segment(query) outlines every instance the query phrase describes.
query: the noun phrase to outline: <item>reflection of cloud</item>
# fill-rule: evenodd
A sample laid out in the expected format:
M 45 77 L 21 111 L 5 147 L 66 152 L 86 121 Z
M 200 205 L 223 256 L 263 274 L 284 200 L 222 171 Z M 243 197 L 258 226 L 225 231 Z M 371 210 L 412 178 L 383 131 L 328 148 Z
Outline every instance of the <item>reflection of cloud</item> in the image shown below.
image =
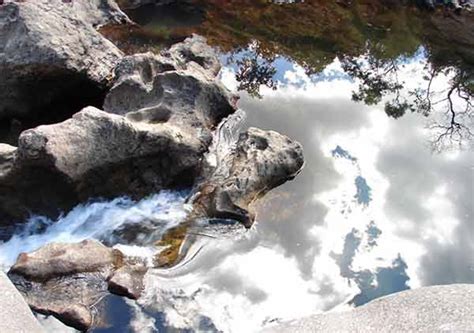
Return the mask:
M 198 327 L 204 317 L 219 330 L 252 332 L 276 318 L 291 318 L 326 310 L 352 299 L 358 306 L 376 297 L 419 285 L 456 282 L 473 282 L 473 204 L 472 173 L 474 164 L 472 153 L 466 152 L 455 155 L 432 155 L 425 143 L 424 119 L 417 115 L 408 115 L 398 120 L 388 119 L 380 106 L 368 107 L 350 101 L 353 82 L 341 79 L 311 80 L 297 66 L 285 73 L 286 83 L 277 91 L 263 90 L 263 99 L 255 100 L 243 95 L 239 106 L 247 112 L 249 125 L 276 130 L 303 143 L 306 162 L 305 168 L 296 179 L 269 193 L 258 205 L 257 224 L 240 239 L 210 240 L 191 265 L 172 278 L 161 277 L 159 271 L 148 274 L 148 293 L 140 302 L 148 312 L 165 311 L 169 323 L 179 328 Z M 228 87 L 235 88 L 232 70 L 224 70 L 222 77 Z M 356 177 L 363 177 L 359 191 L 362 195 L 354 199 Z M 369 185 L 371 202 L 368 206 L 359 203 L 359 198 L 368 199 Z M 410 66 L 406 80 L 415 74 Z M 331 73 L 337 73 L 337 64 L 332 64 Z
M 422 284 L 426 285 L 459 282 L 474 283 L 474 258 L 473 185 L 474 179 L 473 175 L 474 157 L 472 152 L 461 152 L 456 155 L 441 154 L 433 156 L 424 145 L 422 133 L 413 126 L 415 119 L 406 118 L 394 124 L 389 135 L 398 139 L 392 141 L 381 150 L 378 163 L 379 170 L 385 174 L 390 182 L 385 209 L 395 224 L 398 219 L 409 220 L 409 228 L 404 228 L 399 231 L 403 237 L 423 244 L 426 254 L 422 257 L 419 272 Z
M 330 82 L 308 83 L 305 89 L 296 89 L 292 86 L 282 88 L 275 92 L 269 90 L 262 100 L 251 99 L 244 95 L 240 103 L 241 107 L 247 111 L 248 122 L 253 126 L 276 130 L 298 141 L 303 144 L 306 164 L 302 173 L 293 181 L 279 188 L 275 193 L 290 193 L 286 197 L 269 201 L 260 211 L 258 218 L 261 222 L 258 226 L 262 238 L 276 242 L 285 249 L 287 254 L 297 258 L 301 269 L 307 276 L 311 275 L 314 258 L 318 253 L 317 239 L 308 232 L 312 227 L 323 223 L 327 208 L 319 202 L 313 200 L 314 195 L 328 190 L 334 187 L 339 179 L 339 175 L 335 171 L 330 156 L 326 156 L 321 149 L 321 141 L 327 135 L 333 135 L 340 132 L 345 133 L 365 126 L 368 118 L 362 105 L 357 105 L 343 97 L 345 89 L 341 88 L 337 91 L 338 98 L 321 101 L 318 96 L 313 95 L 315 91 L 330 90 L 333 85 L 338 85 L 334 80 Z M 286 206 L 292 213 L 284 214 L 278 212 L 277 216 L 272 214 L 275 206 L 279 207 Z M 345 92 L 350 97 L 350 87 L 346 87 Z

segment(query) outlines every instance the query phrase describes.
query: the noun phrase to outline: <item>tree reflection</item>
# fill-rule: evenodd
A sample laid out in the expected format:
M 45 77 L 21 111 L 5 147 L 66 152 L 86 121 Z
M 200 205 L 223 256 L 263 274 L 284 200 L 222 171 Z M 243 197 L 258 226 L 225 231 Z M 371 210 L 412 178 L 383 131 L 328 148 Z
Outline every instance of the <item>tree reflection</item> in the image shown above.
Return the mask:
M 205 36 L 209 43 L 232 55 L 229 59 L 235 67 L 239 90 L 247 91 L 251 96 L 260 97 L 260 87 L 265 86 L 276 90 L 277 84 L 275 62 L 276 57 L 283 57 L 300 65 L 309 76 L 320 73 L 335 59 L 339 59 L 345 72 L 360 84 L 353 95 L 353 100 L 371 105 L 383 103 L 386 115 L 397 120 L 408 113 L 417 113 L 430 118 L 428 128 L 432 136 L 431 140 L 434 150 L 442 150 L 457 146 L 464 147 L 473 140 L 472 114 L 474 46 L 474 14 L 467 11 L 460 16 L 453 15 L 450 11 L 428 13 L 398 2 L 373 0 L 355 1 L 307 1 L 295 4 L 290 1 L 277 1 L 285 4 L 277 5 L 269 1 L 250 1 L 193 0 L 206 11 L 205 19 L 198 29 L 198 33 Z M 427 64 L 422 74 L 418 73 L 413 78 L 425 77 L 424 82 L 417 82 L 417 86 L 403 81 L 400 73 L 421 47 L 426 49 Z M 449 80 L 447 87 L 440 88 L 438 81 Z
M 380 103 L 384 97 L 388 96 L 384 108 L 388 116 L 396 119 L 405 115 L 407 111 L 419 113 L 427 117 L 433 115 L 427 127 L 430 131 L 432 147 L 436 152 L 454 147 L 462 148 L 470 144 L 474 137 L 473 130 L 473 76 L 471 70 L 452 66 L 437 68 L 435 64 L 428 63 L 425 68 L 426 74 L 423 78 L 426 82 L 412 89 L 405 89 L 406 82 L 400 80 L 398 74 L 406 61 L 405 59 L 380 59 L 375 57 L 369 52 L 366 56 L 354 58 L 345 56 L 341 57 L 342 67 L 349 75 L 359 81 L 358 90 L 353 93 L 352 100 L 372 105 Z M 449 81 L 446 87 L 435 89 L 432 82 L 449 76 Z
M 277 71 L 273 64 L 275 58 L 275 54 L 264 49 L 259 42 L 255 42 L 246 50 L 237 50 L 232 53 L 228 60 L 229 63 L 233 63 L 237 66 L 238 70 L 236 74 L 236 79 L 239 83 L 238 90 L 245 91 L 251 96 L 261 98 L 260 91 L 261 86 L 265 86 L 273 89 L 277 89 L 277 83 L 274 77 Z

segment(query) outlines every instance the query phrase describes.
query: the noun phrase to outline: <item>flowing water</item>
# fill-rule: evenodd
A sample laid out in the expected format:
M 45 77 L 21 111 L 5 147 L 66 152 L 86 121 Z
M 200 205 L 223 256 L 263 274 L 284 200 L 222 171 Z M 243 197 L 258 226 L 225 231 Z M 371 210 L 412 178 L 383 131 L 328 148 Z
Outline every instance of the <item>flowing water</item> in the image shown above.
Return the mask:
M 323 20 L 312 2 L 280 6 L 267 4 L 248 9 L 210 0 L 215 5 L 201 10 L 182 8 L 167 9 L 167 15 L 199 15 L 185 20 L 185 27 L 179 27 L 171 18 L 157 28 L 173 36 L 195 32 L 205 35 L 220 51 L 225 64 L 220 77 L 228 88 L 240 94 L 239 111 L 221 124 L 208 160 L 219 170 L 219 162 L 225 158 L 240 130 L 252 126 L 279 131 L 303 144 L 306 163 L 302 173 L 294 180 L 272 191 L 257 204 L 257 223 L 249 231 L 231 221 L 205 221 L 187 232 L 194 237 L 179 265 L 168 269 L 150 269 L 145 278 L 146 288 L 143 296 L 136 302 L 113 297 L 107 300 L 109 326 L 95 328 L 95 332 L 162 332 L 191 331 L 255 332 L 272 323 L 327 311 L 340 311 L 401 290 L 437 284 L 474 283 L 474 174 L 472 92 L 472 49 L 452 42 L 453 55 L 448 53 L 444 43 L 430 34 L 429 25 L 413 11 L 369 12 L 362 6 L 356 14 L 331 5 L 326 10 L 331 19 L 351 22 L 316 25 L 316 19 Z M 151 259 L 156 250 L 153 245 L 165 231 L 185 220 L 188 210 L 185 200 L 189 192 L 162 192 L 136 202 L 126 198 L 82 204 L 55 221 L 38 216 L 31 217 L 10 240 L 0 244 L 0 263 L 6 271 L 19 253 L 31 251 L 49 242 L 74 242 L 89 238 L 99 239 L 128 253 Z M 135 18 L 155 29 L 163 20 L 153 21 L 153 11 L 142 11 Z M 43 325 L 56 332 L 69 330 L 50 318 L 42 318 Z

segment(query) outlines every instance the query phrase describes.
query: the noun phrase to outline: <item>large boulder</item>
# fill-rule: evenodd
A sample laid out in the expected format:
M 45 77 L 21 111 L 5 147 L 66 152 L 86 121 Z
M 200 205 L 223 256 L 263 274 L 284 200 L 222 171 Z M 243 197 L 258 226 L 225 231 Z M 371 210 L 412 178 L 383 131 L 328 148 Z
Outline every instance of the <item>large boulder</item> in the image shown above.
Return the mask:
M 58 124 L 42 126 L 23 132 L 19 139 L 17 158 L 18 165 L 35 165 L 47 168 L 64 176 L 73 184 L 77 193 L 84 198 L 95 195 L 117 195 L 125 193 L 144 195 L 179 182 L 178 176 L 187 173 L 191 177 L 199 166 L 202 155 L 206 149 L 205 145 L 193 135 L 172 124 L 164 123 L 150 125 L 146 123 L 132 121 L 121 116 L 108 113 L 92 107 L 88 107 L 75 115 L 70 119 Z
M 25 298 L 30 307 L 38 313 L 54 316 L 66 324 L 82 331 L 87 331 L 93 324 L 97 306 L 109 291 L 124 296 L 135 299 L 139 297 L 143 286 L 142 279 L 146 271 L 145 265 L 137 263 L 130 265 L 125 256 L 118 250 L 107 247 L 97 241 L 87 240 L 82 242 L 70 244 L 60 243 L 51 243 L 29 254 L 22 253 L 8 274 L 15 285 Z
M 89 103 L 96 105 L 103 99 L 104 89 L 109 82 L 113 69 L 122 57 L 121 51 L 96 31 L 96 27 L 111 22 L 128 22 L 127 16 L 122 13 L 114 1 L 110 0 L 76 1 L 48 0 L 16 2 L 10 1 L 0 6 L 0 90 L 0 120 L 12 117 L 21 118 L 55 117 L 50 113 L 73 113 Z
M 207 146 L 191 133 L 174 125 L 165 123 L 152 125 L 141 122 L 131 121 L 124 117 L 104 112 L 92 107 L 88 107 L 62 123 L 42 126 L 24 132 L 20 135 L 18 150 L 8 148 L 0 159 L 0 215 L 7 220 L 19 219 L 31 213 L 38 213 L 54 216 L 62 209 L 67 210 L 74 205 L 91 197 L 111 197 L 127 194 L 137 197 L 141 197 L 164 188 L 191 186 L 195 176 L 199 172 L 203 153 Z
M 240 134 L 238 141 L 231 151 L 218 162 L 219 166 L 198 189 L 192 200 L 195 214 L 210 217 L 239 220 L 248 228 L 253 224 L 255 216 L 249 209 L 252 203 L 272 189 L 294 178 L 301 170 L 304 164 L 303 150 L 301 144 L 273 131 L 266 131 L 255 128 L 250 128 L 245 132 Z

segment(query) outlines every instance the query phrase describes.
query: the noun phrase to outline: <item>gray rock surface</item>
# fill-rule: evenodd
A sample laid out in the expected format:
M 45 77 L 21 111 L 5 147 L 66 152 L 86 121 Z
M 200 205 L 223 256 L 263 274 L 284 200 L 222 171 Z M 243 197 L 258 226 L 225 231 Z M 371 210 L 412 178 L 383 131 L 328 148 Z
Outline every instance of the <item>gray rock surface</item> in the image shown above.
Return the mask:
M 220 69 L 219 59 L 213 49 L 207 45 L 204 38 L 196 36 L 175 45 L 160 55 L 155 55 L 151 53 L 133 55 L 125 57 L 117 67 L 115 71 L 115 83 L 106 97 L 104 105 L 105 111 L 126 116 L 129 120 L 141 123 L 156 124 L 163 123 L 174 126 L 202 141 L 205 146 L 209 147 L 212 137 L 212 130 L 216 128 L 220 121 L 235 111 L 236 97 L 230 94 L 218 81 L 216 77 Z
M 265 332 L 372 332 L 434 332 L 447 331 L 451 332 L 474 331 L 474 285 L 460 284 L 452 285 L 427 287 L 405 291 L 377 299 L 365 305 L 346 312 L 321 314 L 290 322 L 268 327 Z
M 236 99 L 218 81 L 216 76 L 220 66 L 216 55 L 201 37 L 195 36 L 173 47 L 162 55 L 140 54 L 126 57 L 116 66 L 114 84 L 107 96 L 104 107 L 106 112 L 92 107 L 87 107 L 67 120 L 53 125 L 45 125 L 24 131 L 19 138 L 18 150 L 0 151 L 0 219 L 7 220 L 21 219 L 30 212 L 56 216 L 58 209 L 68 210 L 75 204 L 95 196 L 110 197 L 127 194 L 138 198 L 165 188 L 192 186 L 202 167 L 202 159 L 212 142 L 212 133 L 222 119 L 235 111 Z M 40 191 L 37 196 L 30 194 Z
M 50 243 L 31 253 L 23 253 L 18 257 L 17 261 L 10 269 L 9 274 L 14 274 L 21 275 L 30 279 L 38 281 L 42 281 L 50 279 L 79 273 L 96 272 L 101 272 L 107 275 L 112 271 L 123 265 L 124 257 L 120 251 L 109 248 L 96 241 L 85 240 L 79 243 Z
M 218 163 L 223 165 L 198 188 L 198 192 L 193 199 L 195 213 L 210 217 L 235 219 L 243 223 L 246 227 L 250 227 L 254 220 L 254 214 L 248 209 L 252 203 L 272 189 L 294 178 L 301 170 L 304 164 L 303 150 L 301 144 L 273 131 L 266 131 L 255 128 L 250 128 L 246 132 L 241 133 L 235 147 Z
M 1 297 L 0 316 L 0 332 L 23 333 L 43 333 L 45 332 L 32 313 L 30 309 L 22 296 L 3 272 L 0 272 L 0 293 Z
M 49 107 L 48 112 L 65 112 L 65 110 L 52 110 L 56 104 L 73 108 L 73 105 L 60 104 L 76 99 L 79 90 L 83 100 L 92 100 L 100 98 L 105 85 L 109 82 L 114 67 L 122 57 L 122 52 L 109 41 L 97 32 L 95 28 L 108 22 L 127 21 L 126 15 L 122 13 L 114 1 L 110 0 L 76 1 L 68 2 L 60 0 L 37 0 L 21 2 L 9 2 L 0 7 L 0 90 L 0 119 L 8 117 L 32 117 L 39 113 L 46 112 L 44 108 Z
M 176 176 L 185 171 L 191 174 L 199 165 L 201 157 L 206 148 L 197 137 L 177 126 L 167 123 L 151 124 L 133 121 L 121 116 L 104 112 L 93 107 L 89 107 L 76 114 L 70 119 L 58 124 L 43 126 L 23 132 L 19 139 L 19 145 L 17 153 L 17 164 L 22 165 L 36 165 L 46 167 L 67 177 L 74 185 L 75 190 L 84 198 L 91 195 L 118 195 L 123 192 L 146 194 L 164 187 L 177 180 Z
M 144 287 L 143 279 L 146 272 L 146 269 L 142 266 L 135 266 L 127 265 L 120 268 L 113 273 L 110 277 L 108 281 L 108 289 L 113 293 L 118 295 L 127 297 L 131 299 L 137 299 L 140 297 Z
M 79 243 L 51 243 L 29 254 L 22 253 L 8 274 L 15 285 L 25 298 L 31 308 L 41 314 L 52 315 L 67 325 L 82 331 L 86 331 L 94 324 L 94 320 L 97 315 L 97 307 L 109 292 L 135 299 L 139 298 L 143 285 L 142 279 L 146 271 L 145 265 L 139 263 L 129 264 L 123 254 L 118 250 L 107 247 L 97 241 L 86 240 Z

